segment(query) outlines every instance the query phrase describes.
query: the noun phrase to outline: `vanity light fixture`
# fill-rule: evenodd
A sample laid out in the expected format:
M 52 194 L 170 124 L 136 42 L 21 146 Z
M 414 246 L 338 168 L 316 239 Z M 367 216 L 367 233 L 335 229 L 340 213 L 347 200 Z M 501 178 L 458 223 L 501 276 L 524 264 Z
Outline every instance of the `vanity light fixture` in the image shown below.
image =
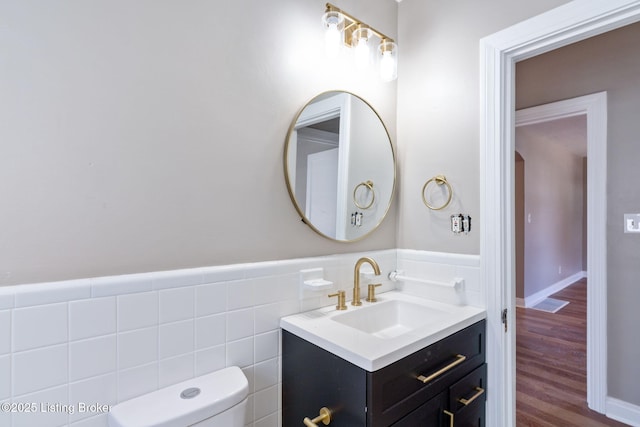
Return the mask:
M 343 46 L 353 48 L 356 68 L 360 70 L 368 68 L 371 64 L 371 38 L 374 36 L 378 38 L 377 54 L 380 77 L 384 81 L 391 81 L 397 79 L 397 45 L 394 40 L 331 4 L 327 2 L 325 12 L 322 18 L 323 25 L 325 29 L 325 47 L 328 58 L 336 59 Z

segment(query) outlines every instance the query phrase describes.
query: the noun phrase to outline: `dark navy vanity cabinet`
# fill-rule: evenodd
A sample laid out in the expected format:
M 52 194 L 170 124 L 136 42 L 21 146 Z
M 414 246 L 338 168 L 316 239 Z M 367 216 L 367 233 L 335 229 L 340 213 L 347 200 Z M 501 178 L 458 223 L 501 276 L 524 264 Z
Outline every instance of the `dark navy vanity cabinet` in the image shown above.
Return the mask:
M 304 426 L 303 419 L 316 417 L 322 407 L 326 407 L 332 412 L 331 427 L 362 427 L 484 426 L 486 391 L 485 338 L 485 321 L 483 320 L 374 372 L 367 371 L 285 330 L 282 331 L 282 411 L 283 427 Z

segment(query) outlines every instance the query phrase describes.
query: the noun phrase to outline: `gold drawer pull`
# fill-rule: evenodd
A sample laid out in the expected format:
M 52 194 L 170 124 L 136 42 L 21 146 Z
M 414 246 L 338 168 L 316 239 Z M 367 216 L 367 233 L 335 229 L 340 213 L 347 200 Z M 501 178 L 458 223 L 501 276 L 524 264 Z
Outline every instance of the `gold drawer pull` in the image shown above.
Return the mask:
M 443 411 L 443 412 L 450 417 L 450 427 L 454 427 L 454 415 L 453 413 L 446 410 Z
M 435 372 L 428 376 L 421 375 L 417 377 L 418 380 L 426 384 L 427 383 L 438 377 L 466 360 L 466 356 L 458 354 L 455 361 L 441 369 Z
M 325 425 L 329 424 L 331 420 L 331 413 L 329 409 L 325 407 L 322 407 L 319 412 L 319 416 L 311 420 L 307 417 L 304 418 L 303 423 L 308 427 L 318 427 L 317 423 L 321 422 Z
M 466 406 L 473 402 L 475 399 L 482 395 L 485 391 L 483 388 L 479 387 L 475 387 L 476 393 L 469 399 L 460 398 L 458 401 L 459 402 Z

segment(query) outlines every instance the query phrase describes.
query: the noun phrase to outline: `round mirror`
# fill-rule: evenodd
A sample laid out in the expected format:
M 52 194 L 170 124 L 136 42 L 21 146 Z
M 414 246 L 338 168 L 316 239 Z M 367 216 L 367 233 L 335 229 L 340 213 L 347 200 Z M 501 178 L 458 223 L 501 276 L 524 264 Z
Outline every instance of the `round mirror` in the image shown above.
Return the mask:
M 295 207 L 305 223 L 321 235 L 339 241 L 353 241 L 361 239 L 379 226 L 389 209 L 395 188 L 396 165 L 394 152 L 388 132 L 379 116 L 367 102 L 355 95 L 338 90 L 320 94 L 307 103 L 294 119 L 287 136 L 284 153 L 284 165 L 287 187 Z

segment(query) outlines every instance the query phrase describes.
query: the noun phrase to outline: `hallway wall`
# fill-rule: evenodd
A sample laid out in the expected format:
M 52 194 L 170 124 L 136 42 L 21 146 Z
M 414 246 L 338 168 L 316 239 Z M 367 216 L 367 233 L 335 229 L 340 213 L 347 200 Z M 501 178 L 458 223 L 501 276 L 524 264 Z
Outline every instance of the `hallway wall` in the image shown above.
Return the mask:
M 583 190 L 586 178 L 583 174 L 583 158 L 576 155 L 559 145 L 561 136 L 539 132 L 540 126 L 544 127 L 545 123 L 516 127 L 516 149 L 524 158 L 524 244 L 523 287 L 521 295 L 516 289 L 516 298 L 526 298 L 544 290 L 565 279 L 583 271 L 582 259 L 584 242 L 583 237 L 583 226 L 586 221 Z

